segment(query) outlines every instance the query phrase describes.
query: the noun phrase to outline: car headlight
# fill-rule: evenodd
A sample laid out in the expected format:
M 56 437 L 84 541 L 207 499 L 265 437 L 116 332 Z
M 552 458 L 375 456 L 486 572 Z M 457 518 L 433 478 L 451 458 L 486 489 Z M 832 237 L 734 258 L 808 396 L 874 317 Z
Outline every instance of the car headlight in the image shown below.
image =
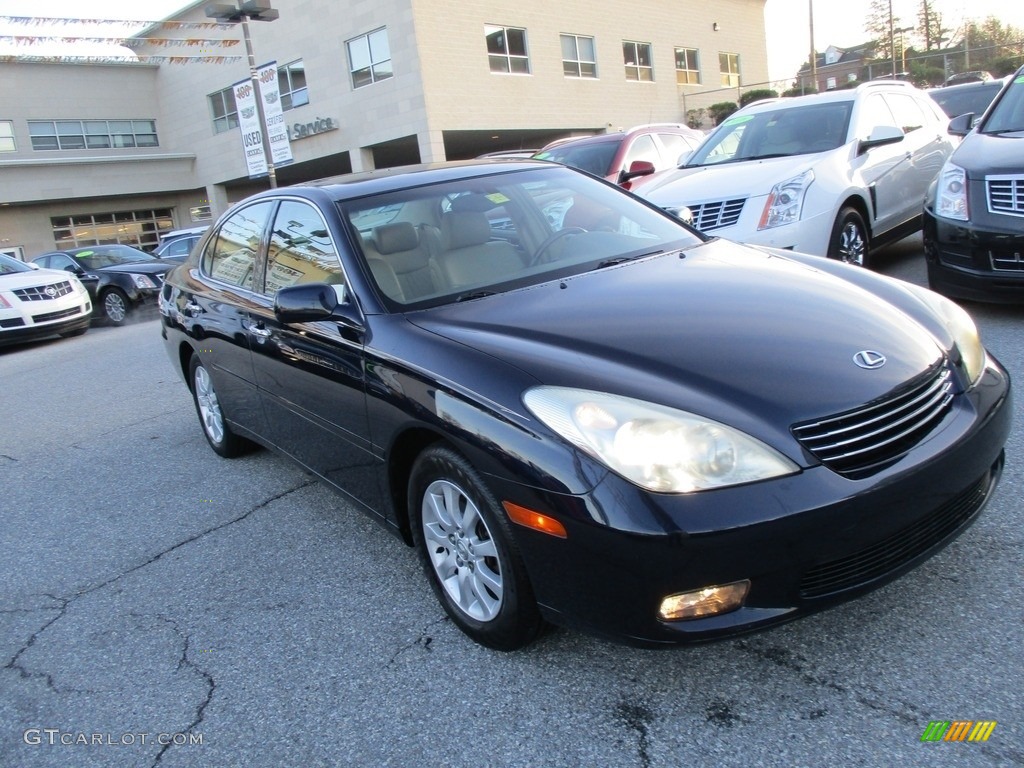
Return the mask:
M 758 231 L 799 221 L 806 193 L 814 179 L 813 171 L 808 170 L 803 173 L 779 183 L 774 186 L 768 196 L 758 226 Z
M 131 277 L 137 288 L 144 289 L 155 289 L 157 286 L 148 276 L 140 274 L 130 274 Z
M 799 472 L 798 466 L 762 442 L 720 423 L 678 409 L 611 394 L 561 387 L 539 386 L 524 393 L 524 403 L 538 419 L 577 447 L 638 486 L 655 492 L 684 493 L 758 481 Z
M 981 341 L 977 327 L 970 315 L 956 303 L 936 293 L 918 286 L 910 285 L 911 289 L 941 320 L 950 333 L 961 356 L 961 364 L 972 387 L 980 377 L 986 365 L 987 353 Z
M 967 194 L 967 177 L 964 169 L 948 161 L 946 161 L 937 178 L 935 208 L 936 215 L 946 218 L 964 221 L 969 220 L 969 210 Z

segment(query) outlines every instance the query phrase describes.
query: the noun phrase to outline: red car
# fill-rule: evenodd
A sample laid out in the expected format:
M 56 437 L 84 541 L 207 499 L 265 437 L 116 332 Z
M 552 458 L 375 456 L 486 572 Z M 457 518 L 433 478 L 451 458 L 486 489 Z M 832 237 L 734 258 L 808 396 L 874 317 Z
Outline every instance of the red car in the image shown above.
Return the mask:
M 692 152 L 706 136 L 703 132 L 680 124 L 650 124 L 619 132 L 559 140 L 546 145 L 534 158 L 556 162 L 580 169 L 618 184 L 629 190 L 632 179 L 677 166 L 681 155 Z

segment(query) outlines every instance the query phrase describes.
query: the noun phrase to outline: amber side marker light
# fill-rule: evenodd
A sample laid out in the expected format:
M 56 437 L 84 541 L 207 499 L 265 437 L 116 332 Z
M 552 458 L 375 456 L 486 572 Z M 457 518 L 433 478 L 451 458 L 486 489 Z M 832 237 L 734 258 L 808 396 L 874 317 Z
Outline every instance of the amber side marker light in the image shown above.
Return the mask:
M 725 585 L 708 587 L 698 590 L 669 596 L 663 599 L 658 614 L 660 619 L 666 621 L 686 620 L 712 616 L 728 612 L 741 607 L 750 587 L 750 580 L 744 580 Z
M 502 505 L 513 522 L 528 528 L 560 538 L 567 538 L 567 531 L 560 522 L 551 517 L 508 501 L 503 501 Z

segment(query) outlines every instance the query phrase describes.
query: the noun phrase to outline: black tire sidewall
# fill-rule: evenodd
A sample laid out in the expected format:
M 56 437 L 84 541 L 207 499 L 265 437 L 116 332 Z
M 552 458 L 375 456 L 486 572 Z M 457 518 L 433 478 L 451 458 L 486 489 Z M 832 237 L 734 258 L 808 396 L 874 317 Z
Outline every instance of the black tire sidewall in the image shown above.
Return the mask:
M 839 241 L 841 234 L 848 222 L 852 221 L 857 225 L 864 243 L 865 248 L 862 265 L 849 262 L 852 266 L 862 266 L 867 268 L 869 263 L 870 245 L 867 229 L 863 217 L 854 207 L 843 207 L 837 217 L 833 227 L 828 249 L 828 258 L 842 261 L 840 250 Z
M 532 641 L 539 633 L 542 623 L 527 575 L 507 518 L 486 485 L 466 459 L 452 449 L 442 445 L 435 445 L 425 450 L 417 459 L 410 474 L 408 497 L 411 533 L 426 576 L 437 598 L 455 624 L 478 643 L 494 649 L 508 651 L 520 648 Z M 440 581 L 427 552 L 422 525 L 422 504 L 426 489 L 432 482 L 443 479 L 454 483 L 472 500 L 487 526 L 498 553 L 502 580 L 502 605 L 495 619 L 483 622 L 468 616 L 451 600 Z
M 243 452 L 243 441 L 231 431 L 224 417 L 223 406 L 221 404 L 221 416 L 224 435 L 220 442 L 215 441 L 209 433 L 203 421 L 197 394 L 196 377 L 196 371 L 201 367 L 205 369 L 208 377 L 211 373 L 205 367 L 197 355 L 192 356 L 189 367 L 189 388 L 192 394 L 197 417 L 200 423 L 200 428 L 210 447 L 220 456 L 226 458 L 232 458 L 239 455 Z

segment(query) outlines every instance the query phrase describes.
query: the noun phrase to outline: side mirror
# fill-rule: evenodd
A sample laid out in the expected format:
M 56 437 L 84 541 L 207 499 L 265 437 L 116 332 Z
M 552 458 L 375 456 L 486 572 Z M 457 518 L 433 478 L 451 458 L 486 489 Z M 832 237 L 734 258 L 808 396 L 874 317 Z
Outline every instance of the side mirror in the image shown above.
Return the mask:
M 867 139 L 862 139 L 858 141 L 857 154 L 860 155 L 872 148 L 897 143 L 904 139 L 904 134 L 902 130 L 895 126 L 876 126 Z
M 975 117 L 973 113 L 967 113 L 958 116 L 950 120 L 947 131 L 950 135 L 963 137 L 969 133 L 975 122 Z
M 30 268 L 34 270 L 39 270 L 40 266 L 37 264 L 33 262 L 29 262 L 27 263 Z
M 676 166 L 680 168 L 686 165 L 686 164 L 693 155 L 695 153 L 691 150 L 688 150 L 679 155 L 676 161 Z
M 628 170 L 624 170 L 620 173 L 618 181 L 620 185 L 640 176 L 652 175 L 655 171 L 655 165 L 649 161 L 637 160 L 631 163 Z
M 79 277 L 84 276 L 86 271 L 80 265 L 74 264 L 70 264 L 62 268 L 63 270 L 71 273 Z
M 347 302 L 347 293 L 344 285 L 331 285 L 324 283 L 310 283 L 282 288 L 276 294 L 274 305 L 275 315 L 280 322 L 289 324 L 332 319 L 340 306 Z

